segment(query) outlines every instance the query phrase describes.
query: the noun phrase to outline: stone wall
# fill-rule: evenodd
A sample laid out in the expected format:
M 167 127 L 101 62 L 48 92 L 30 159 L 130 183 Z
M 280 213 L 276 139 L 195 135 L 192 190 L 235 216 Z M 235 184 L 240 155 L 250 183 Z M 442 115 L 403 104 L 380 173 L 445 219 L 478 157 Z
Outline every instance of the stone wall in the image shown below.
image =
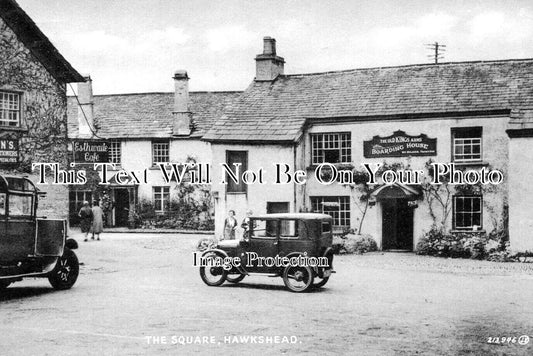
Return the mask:
M 0 174 L 25 174 L 35 181 L 36 177 L 31 171 L 31 164 L 35 162 L 59 162 L 62 168 L 67 168 L 67 128 L 66 105 L 66 85 L 57 81 L 47 70 L 18 39 L 15 33 L 0 18 L 0 89 L 21 92 L 22 102 L 21 130 L 13 131 L 19 138 L 20 153 L 19 158 L 19 164 L 15 167 L 0 167 Z M 64 186 L 56 186 L 40 185 L 40 189 L 49 193 L 39 206 L 39 214 L 51 217 L 66 217 L 68 213 L 68 188 Z M 5 133 L 6 129 L 0 126 L 0 132 Z

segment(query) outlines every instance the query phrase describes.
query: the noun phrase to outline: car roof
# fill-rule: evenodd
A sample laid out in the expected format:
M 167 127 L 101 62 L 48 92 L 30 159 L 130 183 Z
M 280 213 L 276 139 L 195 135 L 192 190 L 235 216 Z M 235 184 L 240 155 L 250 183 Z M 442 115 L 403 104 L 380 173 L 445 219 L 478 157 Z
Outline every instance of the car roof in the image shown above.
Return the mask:
M 35 192 L 39 191 L 35 186 L 32 181 L 24 177 L 19 177 L 7 175 L 0 175 L 0 191 L 5 192 L 9 191 L 22 192 Z
M 272 214 L 266 214 L 252 215 L 251 218 L 254 219 L 289 219 L 310 220 L 331 220 L 332 218 L 330 215 L 318 213 L 274 213 Z

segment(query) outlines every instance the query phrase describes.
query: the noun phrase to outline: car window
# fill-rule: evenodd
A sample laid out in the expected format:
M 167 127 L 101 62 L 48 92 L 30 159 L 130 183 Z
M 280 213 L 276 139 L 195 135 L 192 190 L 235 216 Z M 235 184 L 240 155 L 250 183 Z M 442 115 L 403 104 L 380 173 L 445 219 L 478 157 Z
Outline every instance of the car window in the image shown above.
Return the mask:
M 330 232 L 331 230 L 331 223 L 329 222 L 323 222 L 322 225 L 322 233 Z
M 252 219 L 251 225 L 251 237 L 256 238 L 272 239 L 276 239 L 277 235 L 277 226 L 278 221 L 274 220 L 268 220 Z
M 281 220 L 280 229 L 280 238 L 287 239 L 297 239 L 300 235 L 299 231 L 299 227 L 298 220 Z
M 21 195 L 11 194 L 9 201 L 9 216 L 28 216 L 32 215 L 32 195 Z
M 5 215 L 5 211 L 6 205 L 5 207 L 6 201 L 6 194 L 4 193 L 0 193 L 0 215 Z

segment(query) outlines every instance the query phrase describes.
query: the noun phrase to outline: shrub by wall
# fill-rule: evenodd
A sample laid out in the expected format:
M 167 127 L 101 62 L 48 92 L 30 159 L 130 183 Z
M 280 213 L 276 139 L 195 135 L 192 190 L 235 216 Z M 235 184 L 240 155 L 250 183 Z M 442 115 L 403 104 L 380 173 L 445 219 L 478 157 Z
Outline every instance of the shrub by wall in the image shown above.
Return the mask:
M 507 245 L 505 237 L 495 233 L 488 234 L 484 232 L 447 232 L 434 226 L 431 230 L 424 234 L 417 244 L 416 251 L 418 255 L 427 255 L 443 257 L 460 258 L 485 259 L 495 259 L 501 256 L 500 259 L 504 259 L 502 253 L 506 251 Z
M 345 234 L 347 235 L 334 236 L 333 241 L 333 247 L 334 253 L 339 254 L 362 254 L 368 252 L 377 251 L 377 244 L 371 235 L 365 234 L 358 235 L 354 234 Z

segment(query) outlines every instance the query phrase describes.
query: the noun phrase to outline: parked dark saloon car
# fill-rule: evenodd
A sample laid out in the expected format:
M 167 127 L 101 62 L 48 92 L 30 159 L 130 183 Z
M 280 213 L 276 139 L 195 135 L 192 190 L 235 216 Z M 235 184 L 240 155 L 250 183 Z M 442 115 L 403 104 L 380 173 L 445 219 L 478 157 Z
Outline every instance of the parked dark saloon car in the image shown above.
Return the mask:
M 244 235 L 242 240 L 224 240 L 204 251 L 201 260 L 205 264 L 200 266 L 200 275 L 205 284 L 212 286 L 218 286 L 227 281 L 231 283 L 237 283 L 241 281 L 248 275 L 263 275 L 271 277 L 282 277 L 285 285 L 291 292 L 303 292 L 324 286 L 333 272 L 332 229 L 332 217 L 324 214 L 306 213 L 280 213 L 254 216 L 250 218 L 248 230 Z M 224 261 L 221 265 L 213 261 Z M 237 257 L 239 263 L 234 263 Z
M 38 200 L 40 196 L 46 194 L 39 191 L 31 181 L 25 178 L 6 176 L 0 176 L 0 291 L 12 283 L 21 280 L 26 277 L 46 277 L 55 289 L 69 289 L 74 285 L 78 277 L 79 267 L 77 256 L 72 250 L 77 247 L 75 240 L 66 238 L 67 225 L 66 220 L 37 217 Z

